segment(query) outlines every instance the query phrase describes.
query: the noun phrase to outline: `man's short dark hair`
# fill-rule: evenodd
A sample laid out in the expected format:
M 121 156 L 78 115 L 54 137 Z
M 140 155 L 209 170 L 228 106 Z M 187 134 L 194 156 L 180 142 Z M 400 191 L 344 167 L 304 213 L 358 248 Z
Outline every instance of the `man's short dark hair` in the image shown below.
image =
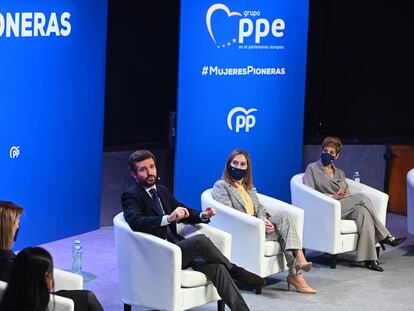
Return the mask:
M 147 150 L 138 150 L 131 154 L 128 159 L 128 163 L 130 171 L 135 172 L 136 172 L 137 166 L 136 168 L 136 163 L 139 162 L 152 158 L 154 161 L 155 164 L 156 162 L 156 158 L 154 155 L 154 154 Z

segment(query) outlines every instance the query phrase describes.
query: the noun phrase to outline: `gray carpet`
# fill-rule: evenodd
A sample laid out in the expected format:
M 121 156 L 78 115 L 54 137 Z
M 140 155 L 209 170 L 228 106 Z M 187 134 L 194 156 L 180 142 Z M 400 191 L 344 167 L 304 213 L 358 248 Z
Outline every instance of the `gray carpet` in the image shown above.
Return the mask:
M 306 254 L 309 261 L 314 261 L 314 269 L 310 272 L 305 274 L 307 281 L 319 292 L 315 295 L 308 295 L 300 294 L 292 290 L 287 292 L 286 273 L 280 273 L 268 279 L 268 283 L 273 284 L 266 287 L 261 296 L 247 291 L 242 292 L 251 310 L 376 310 L 390 310 L 394 311 L 405 310 L 414 310 L 414 236 L 408 235 L 408 240 L 397 248 L 388 247 L 380 256 L 380 263 L 386 272 L 380 273 L 353 265 L 353 253 L 339 255 L 337 269 L 329 269 L 329 256 L 308 250 Z M 106 311 L 123 310 L 123 306 L 119 299 L 115 249 L 113 231 L 113 227 L 104 227 L 99 230 L 42 245 L 52 253 L 56 267 L 69 270 L 71 259 L 71 247 L 74 239 L 80 239 L 84 248 L 84 270 L 98 275 L 96 280 L 85 284 L 85 288 L 94 291 Z M 397 236 L 406 235 L 406 217 L 389 213 L 387 217 L 387 226 L 393 234 Z M 207 305 L 192 309 L 202 311 L 216 311 L 216 304 L 212 303 Z

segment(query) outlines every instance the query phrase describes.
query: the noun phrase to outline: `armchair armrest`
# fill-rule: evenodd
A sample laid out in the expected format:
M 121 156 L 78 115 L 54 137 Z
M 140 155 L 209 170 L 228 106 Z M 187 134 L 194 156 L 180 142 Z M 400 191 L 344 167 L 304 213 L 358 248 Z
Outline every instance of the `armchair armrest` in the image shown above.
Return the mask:
M 407 231 L 412 234 L 414 235 L 414 168 L 408 171 L 406 178 L 407 184 Z
M 236 210 L 221 203 L 213 199 L 211 195 L 211 188 L 202 193 L 202 208 L 204 209 L 209 206 L 215 207 L 217 211 L 217 215 L 211 219 L 211 225 L 232 235 L 232 249 L 231 254 L 234 261 L 253 272 L 260 266 L 260 261 L 264 255 L 265 229 L 264 222 L 261 220 Z M 258 255 L 256 256 L 246 256 L 247 253 L 253 253 Z
M 340 247 L 339 243 L 340 229 L 341 211 L 340 202 L 303 184 L 302 179 L 303 174 L 298 174 L 293 176 L 290 183 L 291 187 L 292 204 L 304 210 L 305 216 L 303 238 L 303 243 L 304 247 L 316 250 L 329 252 L 335 254 Z M 318 238 L 311 238 L 317 233 Z
M 54 280 L 55 284 L 54 289 L 55 291 L 62 290 L 79 290 L 83 289 L 83 280 L 82 276 L 79 275 L 74 273 L 62 270 L 55 268 L 53 273 L 54 275 Z
M 200 223 L 201 224 L 191 225 L 178 224 L 177 229 L 179 234 L 185 237 L 189 237 L 198 234 L 204 234 L 211 239 L 211 240 L 218 249 L 230 260 L 231 254 L 232 236 L 228 233 L 219 229 L 213 227 L 206 224 Z
M 378 217 L 383 224 L 385 224 L 386 218 L 387 207 L 389 196 L 387 194 L 367 185 L 360 183 L 356 182 L 351 179 L 346 179 L 349 186 L 350 193 L 353 194 L 358 193 L 362 193 L 369 197 L 377 214 Z
M 48 304 L 49 310 L 62 311 L 73 311 L 74 309 L 74 301 L 71 299 L 51 294 L 50 299 Z M 0 299 L 1 299 L 5 290 L 7 286 L 7 282 L 0 281 Z
M 274 211 L 275 212 L 284 212 L 288 213 L 295 223 L 296 229 L 300 239 L 302 241 L 303 236 L 304 214 L 303 209 L 297 207 L 269 196 L 263 194 L 257 193 L 259 200 L 266 210 L 270 212 Z
M 151 308 L 154 301 L 160 301 L 159 292 L 162 292 L 164 297 L 177 297 L 176 292 L 180 289 L 181 283 L 181 266 L 182 262 L 181 253 L 181 249 L 176 245 L 152 235 L 144 233 L 132 231 L 126 222 L 122 213 L 120 213 L 114 219 L 115 239 L 117 251 L 119 280 L 119 284 L 122 301 L 126 303 L 137 304 L 136 300 Z
M 48 308 L 49 310 L 60 311 L 75 311 L 74 302 L 72 299 L 56 295 L 50 294 L 50 299 L 48 304 Z
M 0 301 L 2 297 L 5 290 L 7 286 L 7 283 L 3 281 L 0 280 Z

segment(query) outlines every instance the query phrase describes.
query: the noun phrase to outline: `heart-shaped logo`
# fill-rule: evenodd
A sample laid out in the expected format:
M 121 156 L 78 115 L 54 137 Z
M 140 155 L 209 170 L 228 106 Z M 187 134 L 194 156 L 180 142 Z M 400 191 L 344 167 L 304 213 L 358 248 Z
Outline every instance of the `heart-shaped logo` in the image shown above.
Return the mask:
M 206 23 L 208 31 L 214 43 L 217 44 L 216 40 L 213 33 L 211 25 L 211 18 L 214 12 L 218 10 L 222 10 L 225 11 L 228 17 L 235 16 L 242 16 L 242 14 L 238 12 L 231 12 L 229 8 L 226 5 L 219 3 L 212 5 L 208 10 L 206 14 Z M 233 41 L 234 43 L 234 38 Z

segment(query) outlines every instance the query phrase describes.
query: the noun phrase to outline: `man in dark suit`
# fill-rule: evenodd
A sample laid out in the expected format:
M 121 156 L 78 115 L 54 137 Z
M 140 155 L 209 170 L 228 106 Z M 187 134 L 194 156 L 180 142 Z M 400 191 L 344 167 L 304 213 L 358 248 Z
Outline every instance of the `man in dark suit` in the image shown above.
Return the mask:
M 203 273 L 212 281 L 221 297 L 231 310 L 244 311 L 249 309 L 233 280 L 233 279 L 250 287 L 262 287 L 265 283 L 264 279 L 230 262 L 211 241 L 207 236 L 201 234 L 185 239 L 177 233 L 176 222 L 183 222 L 192 224 L 199 223 L 208 223 L 210 218 L 216 214 L 215 209 L 210 207 L 201 212 L 192 209 L 177 201 L 167 188 L 161 185 L 156 185 L 157 179 L 156 158 L 152 153 L 146 150 L 138 150 L 129 157 L 129 167 L 136 182 L 122 194 L 122 204 L 125 218 L 132 230 L 152 234 L 175 244 L 180 247 L 182 254 L 182 268 L 191 267 L 195 270 Z

